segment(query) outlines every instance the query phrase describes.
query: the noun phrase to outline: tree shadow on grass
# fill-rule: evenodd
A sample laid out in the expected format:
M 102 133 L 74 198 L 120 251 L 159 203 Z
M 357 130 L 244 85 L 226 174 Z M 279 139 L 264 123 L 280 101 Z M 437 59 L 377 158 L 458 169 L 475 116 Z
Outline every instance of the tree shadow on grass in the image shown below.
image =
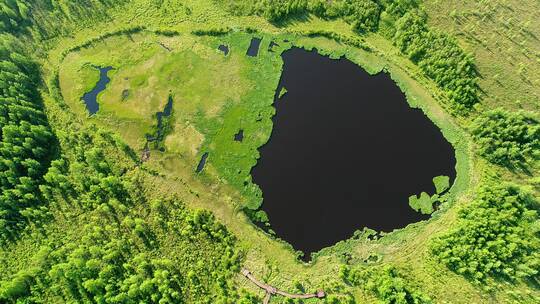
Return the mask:
M 287 27 L 289 26 L 307 22 L 313 19 L 312 18 L 309 13 L 295 13 L 276 21 L 271 21 L 271 23 L 275 26 L 279 28 Z

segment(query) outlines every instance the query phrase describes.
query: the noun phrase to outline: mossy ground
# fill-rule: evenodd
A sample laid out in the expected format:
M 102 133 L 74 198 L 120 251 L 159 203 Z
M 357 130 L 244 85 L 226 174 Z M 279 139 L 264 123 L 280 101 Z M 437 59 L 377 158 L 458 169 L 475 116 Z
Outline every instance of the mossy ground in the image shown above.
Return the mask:
M 58 129 L 74 121 L 81 124 L 96 124 L 117 132 L 130 147 L 138 152 L 143 148 L 146 135 L 156 122 L 155 113 L 163 110 L 169 94 L 173 96 L 174 125 L 172 131 L 164 141 L 165 151 L 152 151 L 150 161 L 143 165 L 147 170 L 142 180 L 149 196 L 177 195 L 191 207 L 201 207 L 209 210 L 238 237 L 246 253 L 245 265 L 258 277 L 284 290 L 295 290 L 295 281 L 300 283 L 309 291 L 319 288 L 329 289 L 338 282 L 338 274 L 346 253 L 350 263 L 369 265 L 393 264 L 405 270 L 411 284 L 417 285 L 438 303 L 510 302 L 514 299 L 505 283 L 500 283 L 490 294 L 434 261 L 428 252 L 429 239 L 446 230 L 456 219 L 456 207 L 467 202 L 481 175 L 492 170 L 490 166 L 472 154 L 473 146 L 461 126 L 466 126 L 469 118 L 456 118 L 448 114 L 447 102 L 435 84 L 423 77 L 418 68 L 401 56 L 391 43 L 378 34 L 370 34 L 362 37 L 371 51 L 362 50 L 324 38 L 306 37 L 298 33 L 316 29 L 352 36 L 350 26 L 340 21 L 325 21 L 311 16 L 275 26 L 258 17 L 232 17 L 210 0 L 168 1 L 160 6 L 144 0 L 136 0 L 129 7 L 110 12 L 110 21 L 75 31 L 72 36 L 52 39 L 42 48 L 48 55 L 42 62 L 42 68 L 49 83 L 58 75 L 60 91 L 67 105 L 64 109 L 50 97 L 48 92 L 43 92 L 48 113 L 54 127 Z M 448 203 L 428 221 L 414 224 L 375 240 L 358 237 L 341 242 L 318 253 L 311 264 L 300 263 L 289 245 L 273 238 L 254 226 L 239 209 L 247 205 L 255 207 L 260 200 L 260 190 L 250 182 L 249 170 L 255 163 L 258 156 L 257 148 L 268 140 L 271 130 L 272 103 L 282 66 L 280 52 L 292 45 L 315 49 L 334 58 L 345 56 L 371 73 L 387 71 L 405 93 L 411 106 L 421 108 L 456 148 L 458 176 L 451 190 Z M 486 95 L 485 107 L 504 106 L 511 109 L 522 108 L 537 110 L 538 100 L 534 83 L 540 69 L 532 69 L 536 56 L 517 55 L 526 66 L 523 72 L 532 83 L 522 82 L 520 76 L 498 76 L 496 80 L 487 80 L 488 66 L 499 62 L 500 54 L 485 56 L 477 49 L 480 73 L 486 74 L 480 84 Z M 98 72 L 91 65 L 112 66 L 116 69 L 110 72 L 111 83 L 98 98 L 101 108 L 97 115 L 89 118 L 80 97 L 97 82 Z M 426 4 L 435 25 L 445 25 L 448 19 L 439 16 L 447 7 L 440 1 Z M 229 27 L 234 30 L 227 35 L 215 37 L 192 35 L 193 30 Z M 254 58 L 245 57 L 251 36 L 263 37 L 259 56 Z M 32 254 L 32 246 L 24 241 L 17 244 L 10 254 L 28 256 Z M 195 166 L 203 152 L 210 152 L 208 164 L 202 174 L 195 174 Z M 373 302 L 372 297 L 361 289 L 350 288 L 358 303 Z M 147 29 L 130 35 L 120 34 L 104 38 L 107 34 L 142 25 Z M 236 283 L 256 293 L 262 293 L 239 275 Z M 532 292 L 525 285 L 511 286 L 512 292 L 523 293 Z M 233 135 L 242 128 L 245 135 L 243 143 L 234 142 Z M 223 43 L 230 47 L 231 52 L 226 57 L 216 48 Z M 273 38 L 281 45 L 272 52 L 268 52 L 268 45 Z M 155 34 L 160 30 L 173 30 L 179 33 L 171 36 Z M 66 229 L 72 229 L 77 222 L 59 222 Z M 531 44 L 531 50 L 539 46 L 532 37 L 525 45 Z M 501 63 L 497 69 L 505 69 L 509 63 Z M 126 89 L 130 94 L 123 100 L 122 95 Z M 248 29 L 258 29 L 257 33 L 248 33 Z M 519 98 L 516 92 L 528 92 Z M 497 81 L 509 84 L 502 88 Z M 81 45 L 86 45 L 79 50 L 70 51 Z M 522 54 L 515 48 L 512 54 Z M 284 299 L 274 298 L 276 303 Z

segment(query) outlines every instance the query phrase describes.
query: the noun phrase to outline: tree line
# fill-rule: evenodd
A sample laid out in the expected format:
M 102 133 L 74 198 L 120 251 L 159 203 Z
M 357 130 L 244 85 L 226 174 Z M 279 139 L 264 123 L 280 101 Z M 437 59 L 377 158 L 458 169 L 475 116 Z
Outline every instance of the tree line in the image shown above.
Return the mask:
M 0 5 L 0 32 L 21 33 L 32 33 L 33 36 L 39 38 L 49 38 L 58 34 L 64 33 L 64 27 L 71 23 L 78 23 L 93 19 L 97 16 L 105 14 L 107 8 L 126 2 L 126 0 L 4 0 Z
M 520 187 L 512 184 L 502 184 L 497 181 L 490 181 L 481 187 L 473 201 L 458 212 L 458 223 L 456 227 L 433 241 L 431 250 L 434 256 L 453 270 L 477 282 L 485 282 L 488 277 L 497 277 L 512 280 L 538 278 L 540 270 L 540 243 L 538 222 L 539 222 L 538 210 L 540 206 L 532 194 Z
M 479 148 L 479 153 L 488 160 L 493 163 L 510 168 L 527 169 L 527 165 L 539 159 L 540 159 L 540 122 L 531 114 L 523 111 L 515 112 L 511 112 L 501 109 L 495 109 L 484 113 L 474 120 L 471 126 L 471 130 L 475 140 Z
M 30 221 L 41 204 L 42 198 L 39 188 L 51 161 L 54 157 L 56 148 L 56 141 L 43 110 L 43 106 L 37 90 L 39 80 L 36 66 L 29 58 L 18 52 L 21 48 L 17 41 L 13 36 L 3 33 L 0 37 L 0 188 L 0 244 L 16 237 L 20 229 Z

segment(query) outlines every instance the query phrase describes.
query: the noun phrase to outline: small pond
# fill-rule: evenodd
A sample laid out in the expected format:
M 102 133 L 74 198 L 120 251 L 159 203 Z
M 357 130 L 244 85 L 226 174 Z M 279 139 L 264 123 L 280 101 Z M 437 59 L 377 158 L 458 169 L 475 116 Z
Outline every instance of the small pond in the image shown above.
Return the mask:
M 201 156 L 201 158 L 199 162 L 196 169 L 196 173 L 198 173 L 202 172 L 205 166 L 207 159 L 210 153 L 206 152 Z
M 234 140 L 240 142 L 242 142 L 244 137 L 244 132 L 243 130 L 239 130 L 234 136 Z
M 294 48 L 283 53 L 284 69 L 277 91 L 275 105 L 277 112 L 273 119 L 274 125 L 269 143 L 260 148 L 261 157 L 252 171 L 253 181 L 262 189 L 264 198 L 262 209 L 267 212 L 271 226 L 278 236 L 308 255 L 352 236 L 353 232 L 364 227 L 387 232 L 430 217 L 413 210 L 408 203 L 408 196 L 423 192 L 434 193 L 433 176 L 448 175 L 452 184 L 455 178 L 455 151 L 440 131 L 420 110 L 410 108 L 403 94 L 388 74 L 382 73 L 372 76 L 347 59 L 333 60 L 316 52 Z M 284 88 L 288 91 L 280 99 L 278 94 Z
M 82 98 L 88 110 L 91 115 L 96 114 L 99 109 L 99 105 L 97 99 L 98 94 L 105 90 L 106 86 L 110 81 L 110 79 L 107 75 L 109 71 L 113 69 L 110 65 L 109 67 L 96 67 L 100 72 L 99 80 L 94 88 L 90 91 L 84 94 Z
M 168 99 L 163 111 L 156 112 L 157 126 L 152 134 L 146 134 L 147 144 L 148 146 L 148 142 L 154 142 L 154 147 L 164 151 L 164 147 L 160 147 L 160 145 L 163 141 L 166 134 L 165 133 L 164 120 L 171 116 L 173 108 L 173 97 L 169 95 Z
M 225 56 L 227 56 L 229 52 L 229 47 L 226 45 L 219 45 L 218 48 L 219 51 L 223 52 Z
M 258 54 L 260 45 L 262 40 L 259 38 L 255 38 L 255 37 L 251 39 L 250 45 L 248 49 L 246 54 L 251 57 L 256 57 Z

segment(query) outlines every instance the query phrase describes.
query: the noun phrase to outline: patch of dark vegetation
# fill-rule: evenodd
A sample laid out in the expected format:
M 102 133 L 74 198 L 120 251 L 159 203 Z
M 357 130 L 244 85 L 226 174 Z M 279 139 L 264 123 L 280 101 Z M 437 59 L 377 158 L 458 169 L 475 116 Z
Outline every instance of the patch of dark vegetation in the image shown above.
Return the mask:
M 141 161 L 144 162 L 148 161 L 150 158 L 150 150 L 148 140 L 145 145 L 141 154 Z
M 227 27 L 220 27 L 218 28 L 200 29 L 192 31 L 192 34 L 199 36 L 220 36 L 225 35 L 231 32 L 232 30 L 231 28 Z
M 164 49 L 169 52 L 173 51 L 172 50 L 169 46 L 166 45 L 162 42 L 158 42 L 159 45 Z
M 125 89 L 122 91 L 121 100 L 124 101 L 129 97 L 130 93 L 129 89 Z
M 173 30 L 168 30 L 158 29 L 153 32 L 159 35 L 167 36 L 168 37 L 172 37 L 177 36 L 181 34 L 179 31 Z
M 170 132 L 172 128 L 173 101 L 173 96 L 169 95 L 167 103 L 164 108 L 164 110 L 156 113 L 157 125 L 156 125 L 152 134 L 147 134 L 146 138 L 148 142 L 152 142 L 154 145 L 154 149 L 157 149 L 161 151 L 164 151 L 163 141 Z
M 279 43 L 278 45 L 275 41 L 271 41 L 268 47 L 268 51 L 271 52 L 275 51 L 272 49 L 275 47 L 279 47 Z

